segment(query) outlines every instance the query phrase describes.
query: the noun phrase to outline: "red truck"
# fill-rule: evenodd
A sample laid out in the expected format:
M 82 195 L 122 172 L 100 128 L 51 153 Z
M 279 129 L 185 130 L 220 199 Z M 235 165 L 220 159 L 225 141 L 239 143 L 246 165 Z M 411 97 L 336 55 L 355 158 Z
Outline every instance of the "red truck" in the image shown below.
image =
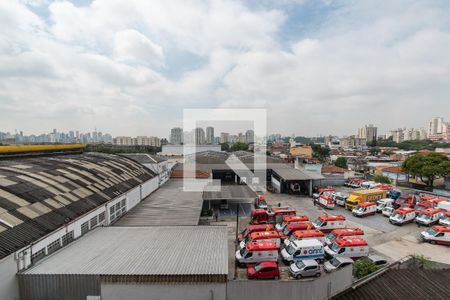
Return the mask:
M 403 195 L 398 198 L 394 201 L 393 206 L 396 209 L 402 207 L 414 208 L 416 204 L 416 196 L 412 194 L 408 194 L 410 195 Z
M 252 210 L 251 215 L 251 224 L 268 224 L 266 223 L 273 224 L 278 223 L 282 221 L 283 216 L 294 215 L 296 215 L 296 211 L 294 209 L 287 207 L 273 207 L 267 210 L 261 209 L 256 209 Z

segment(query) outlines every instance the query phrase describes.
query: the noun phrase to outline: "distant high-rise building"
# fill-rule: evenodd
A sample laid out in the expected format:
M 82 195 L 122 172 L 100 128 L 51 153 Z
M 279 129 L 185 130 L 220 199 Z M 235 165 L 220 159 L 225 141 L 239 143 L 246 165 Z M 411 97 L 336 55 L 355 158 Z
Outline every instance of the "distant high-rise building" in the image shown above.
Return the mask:
M 245 143 L 250 144 L 254 143 L 254 131 L 252 130 L 247 130 L 245 133 Z
M 220 135 L 220 143 L 228 143 L 229 141 L 229 133 L 222 132 Z
M 367 144 L 371 144 L 375 141 L 377 140 L 377 127 L 373 126 L 375 125 L 369 124 L 371 125 L 366 125 L 362 128 L 360 128 L 358 129 L 358 133 L 356 137 L 357 138 L 366 140 Z
M 213 144 L 214 142 L 214 127 L 207 127 L 206 130 L 206 143 L 209 144 Z
M 206 140 L 205 136 L 205 132 L 203 128 L 199 127 L 197 128 L 195 128 L 195 144 L 200 145 L 205 144 L 205 140 Z
M 443 130 L 444 120 L 442 117 L 435 117 L 431 119 L 428 125 L 428 135 L 430 135 L 441 134 Z
M 183 132 L 182 128 L 176 127 L 171 129 L 170 142 L 172 144 L 179 144 L 183 143 Z

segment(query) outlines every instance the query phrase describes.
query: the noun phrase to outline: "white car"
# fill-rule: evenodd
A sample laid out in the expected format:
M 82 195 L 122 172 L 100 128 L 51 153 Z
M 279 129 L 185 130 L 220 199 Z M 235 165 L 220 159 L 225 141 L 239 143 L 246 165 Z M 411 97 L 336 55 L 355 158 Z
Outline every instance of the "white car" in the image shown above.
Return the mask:
M 390 217 L 394 211 L 395 209 L 392 207 L 385 207 L 384 209 L 383 207 L 382 214 L 382 215 L 386 217 Z
M 346 257 L 335 257 L 330 260 L 325 262 L 324 265 L 324 269 L 326 272 L 330 272 L 334 271 L 339 268 L 345 267 L 345 266 L 353 264 L 354 261 L 350 258 Z

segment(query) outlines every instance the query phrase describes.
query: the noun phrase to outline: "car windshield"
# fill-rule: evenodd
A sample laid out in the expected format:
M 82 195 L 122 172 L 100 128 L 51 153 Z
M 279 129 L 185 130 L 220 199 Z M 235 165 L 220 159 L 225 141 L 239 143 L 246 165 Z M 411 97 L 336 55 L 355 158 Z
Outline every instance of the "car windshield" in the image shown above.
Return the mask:
M 296 266 L 300 269 L 301 269 L 306 265 L 301 261 L 297 261 L 296 264 Z
M 365 210 L 365 207 L 358 206 L 355 210 L 355 211 L 362 212 Z
M 254 267 L 255 270 L 258 271 L 262 268 L 261 264 L 256 264 Z
M 288 235 L 289 233 L 290 232 L 288 227 L 286 226 L 283 231 L 284 236 L 285 235 Z
M 340 248 L 338 245 L 339 244 L 333 243 L 330 248 L 332 250 L 335 252 L 338 252 Z
M 431 216 L 426 214 L 421 213 L 417 216 L 420 218 L 426 220 L 430 220 Z
M 389 213 L 391 213 L 394 209 L 390 207 L 387 207 L 382 210 Z
M 286 222 L 282 222 L 281 224 L 280 222 L 280 227 L 283 228 L 286 226 Z
M 402 217 L 402 215 L 398 213 L 393 212 L 395 213 L 392 214 L 392 218 L 399 219 L 403 218 Z
M 317 218 L 314 222 L 316 225 L 320 227 L 320 225 L 321 227 L 323 223 L 320 218 Z
M 429 229 L 428 229 L 427 233 L 432 236 L 434 236 L 438 233 L 437 232 L 435 229 L 431 228 Z
M 289 237 L 289 241 L 294 241 L 296 238 L 293 234 Z
M 334 241 L 336 237 L 331 231 L 330 233 L 328 233 L 326 237 L 331 241 Z
M 450 216 L 446 216 L 442 218 L 443 221 L 450 222 Z
M 251 239 L 250 240 L 250 235 L 247 235 L 245 239 L 244 240 L 245 243 L 248 243 Z
M 240 252 L 241 256 L 244 257 L 246 256 L 248 252 L 246 248 L 242 248 L 239 252 Z
M 286 249 L 287 253 L 291 255 L 295 252 L 295 249 L 292 245 L 291 243 Z
M 335 199 L 339 201 L 343 201 L 344 199 L 344 197 L 340 196 L 336 196 Z
M 331 263 L 334 267 L 338 267 L 340 263 L 338 259 L 334 258 L 331 260 L 330 261 L 330 265 Z

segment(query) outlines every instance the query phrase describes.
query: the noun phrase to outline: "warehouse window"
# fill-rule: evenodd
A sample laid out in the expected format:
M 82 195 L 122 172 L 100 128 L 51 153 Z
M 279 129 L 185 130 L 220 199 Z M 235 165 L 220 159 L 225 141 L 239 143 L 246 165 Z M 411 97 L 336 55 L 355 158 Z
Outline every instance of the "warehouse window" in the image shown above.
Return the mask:
M 110 223 L 117 219 L 123 214 L 126 212 L 126 200 L 124 199 L 118 202 L 114 205 L 110 207 Z
M 32 254 L 31 259 L 33 264 L 37 262 L 43 258 L 45 257 L 45 248 L 42 248 L 42 249 Z
M 90 219 L 90 228 L 92 229 L 98 225 L 98 216 L 96 216 Z
M 56 251 L 60 248 L 61 248 L 61 246 L 60 239 L 57 240 L 51 243 L 47 246 L 47 253 L 48 255 Z
M 99 223 L 103 223 L 105 219 L 105 212 L 103 212 L 99 214 Z
M 71 231 L 62 236 L 61 241 L 62 241 L 62 245 L 64 246 L 68 244 L 74 240 L 74 233 L 75 232 Z
M 83 223 L 82 222 L 81 229 L 81 233 L 82 235 L 86 234 L 89 230 L 89 222 L 87 221 Z

